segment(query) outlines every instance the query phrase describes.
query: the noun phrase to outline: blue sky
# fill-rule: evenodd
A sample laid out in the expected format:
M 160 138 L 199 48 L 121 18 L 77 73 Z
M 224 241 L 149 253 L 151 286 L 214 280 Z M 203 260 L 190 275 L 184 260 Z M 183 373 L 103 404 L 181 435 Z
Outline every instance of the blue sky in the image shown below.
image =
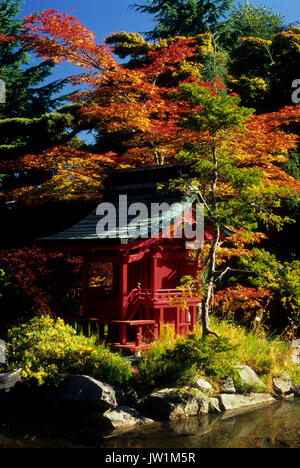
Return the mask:
M 151 30 L 153 24 L 150 16 L 136 12 L 128 6 L 136 1 L 143 3 L 142 0 L 43 0 L 25 0 L 25 4 L 21 15 L 22 17 L 40 10 L 57 9 L 65 13 L 70 13 L 79 18 L 81 22 L 96 34 L 98 42 L 102 42 L 109 35 L 114 32 L 124 31 L 131 32 L 141 32 Z M 262 4 L 268 7 L 272 7 L 276 13 L 284 14 L 288 23 L 300 18 L 300 0 L 252 0 L 252 4 Z M 61 65 L 55 69 L 55 78 L 61 78 L 73 72 L 75 67 L 71 67 L 67 65 Z
M 96 33 L 97 37 L 100 42 L 109 34 L 123 30 L 130 32 L 143 31 L 151 29 L 152 19 L 147 15 L 138 13 L 133 10 L 128 8 L 130 4 L 136 1 L 143 3 L 142 0 L 54 0 L 25 0 L 24 13 L 26 15 L 39 10 L 56 9 L 68 13 L 72 8 L 74 9 L 72 13 L 80 19 L 82 23 L 91 29 Z M 281 13 L 286 17 L 288 22 L 296 19 L 300 17 L 300 5 L 299 0 L 253 0 L 250 2 L 257 5 L 262 4 L 268 7 L 272 7 L 276 13 Z

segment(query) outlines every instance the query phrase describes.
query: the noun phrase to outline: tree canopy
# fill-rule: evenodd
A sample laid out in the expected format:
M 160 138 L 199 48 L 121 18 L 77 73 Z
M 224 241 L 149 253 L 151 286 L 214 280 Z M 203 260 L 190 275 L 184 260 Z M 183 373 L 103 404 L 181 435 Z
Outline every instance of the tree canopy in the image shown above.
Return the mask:
M 299 140 L 300 106 L 290 105 L 283 99 L 283 105 L 271 109 L 263 105 L 258 112 L 248 106 L 259 101 L 254 91 L 247 103 L 243 85 L 245 79 L 251 80 L 252 88 L 263 79 L 268 91 L 280 76 L 286 54 L 291 57 L 293 66 L 298 63 L 298 28 L 276 34 L 272 40 L 251 37 L 241 40 L 232 54 L 232 64 L 223 63 L 224 56 L 218 52 L 214 36 L 202 29 L 201 34 L 187 33 L 188 37 L 167 35 L 154 44 L 146 41 L 138 34 L 119 33 L 109 37 L 106 44 L 98 44 L 94 34 L 75 17 L 51 9 L 28 17 L 22 30 L 14 37 L 2 36 L 1 41 L 11 45 L 15 42 L 39 57 L 56 63 L 69 62 L 79 67 L 80 73 L 72 78 L 73 85 L 88 87 L 72 96 L 72 104 L 53 113 L 30 119 L 3 120 L 0 124 L 5 129 L 6 139 L 13 138 L 17 129 L 17 147 L 10 154 L 9 143 L 4 142 L 1 148 L 3 159 L 1 170 L 21 173 L 18 186 L 11 186 L 2 195 L 3 200 L 16 199 L 28 205 L 56 200 L 74 201 L 99 200 L 104 178 L 112 169 L 183 161 L 192 166 L 193 171 L 188 179 L 174 181 L 174 188 L 187 191 L 192 187 L 205 205 L 207 218 L 210 224 L 205 245 L 200 253 L 206 272 L 202 283 L 204 336 L 210 333 L 208 315 L 215 289 L 220 293 L 225 278 L 246 274 L 238 285 L 246 302 L 250 296 L 260 304 L 268 295 L 266 281 L 258 285 L 247 273 L 254 271 L 259 275 L 264 259 L 272 259 L 261 249 L 258 263 L 252 260 L 256 254 L 253 248 L 292 221 L 283 208 L 286 201 L 298 197 L 300 183 L 283 169 L 289 162 L 289 151 L 297 152 Z M 82 129 L 92 129 L 98 132 L 97 145 L 87 148 L 72 138 Z M 230 69 L 227 87 L 218 75 L 218 63 Z M 224 242 L 221 230 L 229 226 L 235 232 L 232 238 Z M 38 131 L 44 143 L 28 139 L 28 131 Z M 285 291 L 290 291 L 295 278 L 287 274 Z M 130 57 L 128 64 L 118 63 L 114 51 L 122 58 Z M 152 2 L 154 7 L 171 6 L 169 2 Z M 278 271 L 283 264 L 289 273 L 291 268 L 280 262 L 273 269 Z M 201 4 L 205 2 L 188 2 L 190 7 Z M 235 90 L 240 90 L 242 100 L 236 95 Z M 181 2 L 172 2 L 174 9 Z M 270 69 L 277 73 L 271 78 Z M 295 304 L 294 299 L 285 299 Z
M 188 37 L 203 33 L 209 30 L 214 31 L 217 27 L 221 19 L 223 19 L 235 0 L 217 0 L 213 1 L 209 0 L 147 0 L 146 4 L 135 3 L 131 6 L 137 11 L 153 15 L 155 20 L 155 26 L 152 31 L 145 33 L 146 38 L 150 40 L 158 40 L 172 37 L 176 35 L 180 35 Z

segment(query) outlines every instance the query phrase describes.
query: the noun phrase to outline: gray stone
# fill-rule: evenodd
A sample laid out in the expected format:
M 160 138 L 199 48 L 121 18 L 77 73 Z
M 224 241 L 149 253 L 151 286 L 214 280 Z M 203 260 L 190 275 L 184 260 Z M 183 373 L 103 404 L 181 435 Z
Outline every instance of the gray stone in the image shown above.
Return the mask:
M 258 393 L 252 393 L 248 394 L 242 395 L 235 394 L 237 395 L 222 394 L 217 397 L 219 401 L 221 410 L 226 411 L 235 410 L 252 406 L 266 404 L 276 401 L 272 396 L 268 394 Z
M 128 428 L 134 426 L 147 424 L 155 422 L 143 416 L 137 410 L 124 406 L 120 406 L 112 410 L 105 412 L 103 416 L 109 420 L 115 430 L 120 429 Z
M 239 365 L 235 367 L 238 370 L 239 376 L 242 381 L 243 385 L 258 385 L 263 386 L 263 384 L 255 372 L 252 368 L 246 365 Z
M 208 393 L 212 392 L 213 388 L 211 384 L 201 377 L 197 379 L 195 383 L 195 386 L 204 393 Z
M 139 400 L 137 392 L 134 390 L 132 390 L 126 394 L 126 402 L 125 406 L 129 406 L 131 408 L 137 408 L 139 405 Z
M 219 400 L 216 398 L 210 398 L 209 401 L 209 412 L 211 413 L 215 413 L 220 414 L 221 412 L 220 406 L 219 404 Z
M 53 395 L 53 400 L 57 402 L 79 402 L 83 404 L 92 406 L 103 412 L 118 406 L 115 389 L 110 385 L 96 380 L 88 376 L 78 375 L 74 375 L 69 377 L 68 381 L 66 383 L 57 393 Z
M 209 411 L 209 398 L 199 390 L 194 388 L 185 387 L 176 389 L 172 388 L 171 389 L 167 388 L 151 394 L 148 400 L 149 406 L 153 412 L 157 415 L 159 419 L 168 419 L 172 420 L 199 415 L 207 415 Z
M 300 365 L 300 340 L 296 340 L 292 342 L 292 361 L 295 363 Z
M 136 426 L 140 426 L 144 424 L 148 424 L 153 423 L 152 419 L 147 418 L 141 414 L 136 410 L 132 408 L 128 408 L 128 406 L 119 406 L 112 410 L 107 411 L 103 416 L 109 420 L 114 428 L 115 429 L 123 429 L 129 427 Z
M 281 394 L 287 394 L 291 392 L 293 386 L 292 381 L 288 376 L 283 376 L 285 377 L 273 377 L 273 386 L 276 393 Z
M 300 385 L 297 385 L 293 387 L 292 388 L 291 390 L 295 396 L 296 397 L 300 397 Z
M 4 373 L 0 374 L 0 390 L 3 390 L 8 391 L 16 385 L 20 378 L 22 373 L 22 369 L 17 369 L 19 370 L 7 373 Z
M 236 392 L 233 379 L 231 377 L 227 377 L 221 381 L 220 388 L 221 393 L 228 394 L 235 394 Z
M 127 400 L 126 396 L 123 390 L 120 388 L 116 386 L 114 386 L 113 389 L 114 389 L 117 403 L 117 406 L 122 406 L 126 404 Z
M 294 400 L 295 396 L 294 393 L 291 393 L 283 395 L 283 398 L 286 400 Z
M 6 348 L 5 341 L 4 341 L 0 339 L 0 364 L 5 364 L 6 362 Z

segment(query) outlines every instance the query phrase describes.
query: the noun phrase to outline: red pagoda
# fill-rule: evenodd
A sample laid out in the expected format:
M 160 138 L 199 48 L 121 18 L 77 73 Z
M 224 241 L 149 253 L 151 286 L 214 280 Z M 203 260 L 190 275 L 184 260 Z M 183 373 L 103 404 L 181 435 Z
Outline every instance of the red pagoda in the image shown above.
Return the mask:
M 117 223 L 111 227 L 108 222 L 107 238 L 99 237 L 99 221 L 104 220 L 104 213 L 97 208 L 88 216 L 77 224 L 62 232 L 39 240 L 48 248 L 69 252 L 81 258 L 83 263 L 82 292 L 82 305 L 78 320 L 85 324 L 90 323 L 97 323 L 106 340 L 112 347 L 137 351 L 149 346 L 159 335 L 162 324 L 169 324 L 174 326 L 176 334 L 184 335 L 193 330 L 197 322 L 198 309 L 200 301 L 199 297 L 188 297 L 183 308 L 182 291 L 178 289 L 181 278 L 187 275 L 195 277 L 200 267 L 197 260 L 190 260 L 190 251 L 187 247 L 185 238 L 164 237 L 164 220 L 171 220 L 171 228 L 181 222 L 186 206 L 192 206 L 193 198 L 184 198 L 178 193 L 171 193 L 166 189 L 170 180 L 183 175 L 185 170 L 184 166 L 156 166 L 154 167 L 116 171 L 107 178 L 101 207 L 112 207 Z M 120 196 L 126 197 L 127 204 L 134 207 L 136 203 L 143 203 L 148 210 L 148 215 L 140 216 L 139 225 L 143 234 L 138 238 L 132 235 L 131 228 L 132 214 L 128 216 L 127 223 L 123 223 L 120 211 Z M 164 204 L 170 206 L 177 202 L 177 208 L 167 211 L 160 212 L 155 222 L 160 232 L 154 236 L 149 233 L 154 221 L 150 210 L 154 203 Z M 158 190 L 158 184 L 166 188 Z

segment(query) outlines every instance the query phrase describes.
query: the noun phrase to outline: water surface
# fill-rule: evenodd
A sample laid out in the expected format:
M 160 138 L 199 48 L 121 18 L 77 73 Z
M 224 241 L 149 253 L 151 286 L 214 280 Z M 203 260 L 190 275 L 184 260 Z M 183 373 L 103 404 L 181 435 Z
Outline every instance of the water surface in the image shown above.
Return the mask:
M 96 430 L 79 427 L 68 430 L 59 426 L 50 428 L 43 426 L 36 428 L 21 427 L 11 423 L 0 426 L 0 448 L 175 448 L 187 448 L 191 449 L 196 448 L 300 448 L 300 400 L 278 402 L 262 408 L 250 410 L 241 414 L 235 414 L 225 413 L 220 416 L 210 416 L 202 418 L 191 418 L 177 422 L 156 423 L 120 433 L 115 433 L 105 437 Z

